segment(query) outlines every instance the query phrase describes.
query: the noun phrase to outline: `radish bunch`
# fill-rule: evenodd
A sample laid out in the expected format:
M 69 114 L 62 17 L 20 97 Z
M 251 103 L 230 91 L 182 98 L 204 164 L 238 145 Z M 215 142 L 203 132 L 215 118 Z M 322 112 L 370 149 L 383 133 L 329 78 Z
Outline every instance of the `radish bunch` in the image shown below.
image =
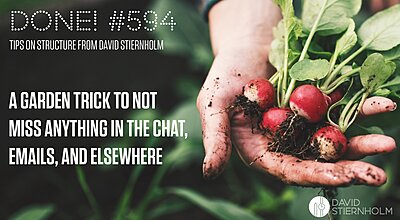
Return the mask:
M 258 128 L 263 131 L 275 141 L 274 146 L 276 150 L 291 154 L 295 154 L 304 149 L 297 145 L 289 146 L 294 142 L 300 142 L 302 132 L 306 132 L 305 126 L 316 133 L 306 139 L 309 148 L 319 148 L 319 154 L 311 156 L 323 159 L 328 161 L 337 160 L 347 150 L 347 139 L 336 126 L 327 126 L 323 127 L 318 130 L 316 128 L 321 127 L 321 122 L 326 114 L 329 106 L 332 102 L 331 98 L 320 91 L 317 87 L 308 84 L 302 85 L 296 88 L 290 98 L 290 108 L 284 107 L 275 107 L 275 100 L 271 99 L 275 93 L 271 83 L 267 83 L 262 79 L 257 79 L 251 81 L 244 86 L 243 95 L 245 97 L 253 102 L 257 103 L 259 109 L 264 111 L 260 117 L 255 120 L 260 122 Z M 305 158 L 309 157 L 311 155 L 306 155 Z M 292 149 L 295 147 L 299 149 Z M 316 151 L 310 149 L 309 151 Z
M 396 67 L 396 61 L 400 61 L 400 4 L 380 12 L 366 20 L 356 32 L 352 17 L 358 13 L 362 4 L 361 0 L 348 1 L 342 0 L 331 2 L 327 0 L 304 0 L 303 11 L 301 20 L 295 16 L 291 0 L 275 0 L 282 10 L 282 19 L 274 30 L 274 40 L 271 45 L 269 60 L 276 69 L 276 73 L 268 81 L 264 79 L 254 79 L 244 86 L 242 97 L 249 102 L 257 105 L 257 110 L 263 113 L 250 115 L 256 118 L 259 123 L 258 128 L 263 131 L 273 139 L 275 150 L 305 158 L 320 159 L 331 161 L 338 160 L 347 150 L 347 140 L 344 134 L 357 117 L 366 99 L 371 95 L 390 96 L 399 96 L 397 92 L 400 91 L 400 73 L 394 74 Z

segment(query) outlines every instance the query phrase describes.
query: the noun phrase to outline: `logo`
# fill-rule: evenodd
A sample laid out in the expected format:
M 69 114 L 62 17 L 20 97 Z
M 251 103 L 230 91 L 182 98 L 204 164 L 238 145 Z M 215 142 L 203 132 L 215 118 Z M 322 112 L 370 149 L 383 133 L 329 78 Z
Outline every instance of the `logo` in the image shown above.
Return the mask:
M 317 197 L 312 198 L 310 202 L 309 203 L 309 210 L 311 214 L 315 217 L 323 217 L 327 215 L 329 213 L 330 207 L 329 201 L 324 197 L 320 196 L 315 196 Z

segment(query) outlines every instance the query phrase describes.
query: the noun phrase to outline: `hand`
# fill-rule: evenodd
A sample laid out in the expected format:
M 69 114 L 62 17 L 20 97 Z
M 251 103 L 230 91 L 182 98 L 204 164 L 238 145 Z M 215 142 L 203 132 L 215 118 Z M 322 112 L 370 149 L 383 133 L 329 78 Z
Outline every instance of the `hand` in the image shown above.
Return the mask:
M 203 138 L 206 154 L 203 166 L 203 173 L 206 178 L 214 178 L 222 172 L 228 162 L 233 144 L 240 156 L 247 165 L 254 161 L 252 166 L 279 178 L 286 183 L 307 186 L 343 186 L 351 184 L 361 184 L 377 186 L 386 183 L 386 175 L 383 170 L 371 164 L 360 161 L 351 161 L 371 155 L 394 151 L 395 141 L 390 137 L 374 134 L 355 137 L 350 139 L 349 148 L 343 160 L 333 163 L 325 163 L 308 160 L 301 160 L 293 156 L 267 151 L 267 144 L 270 140 L 259 132 L 252 133 L 251 122 L 240 112 L 227 111 L 226 108 L 234 102 L 236 94 L 241 94 L 242 88 L 249 80 L 262 77 L 266 77 L 269 70 L 265 53 L 251 48 L 258 48 L 254 47 L 222 52 L 216 57 L 211 69 L 198 97 L 197 105 L 201 115 L 203 130 Z M 389 99 L 378 97 L 373 97 L 366 100 L 363 109 L 363 115 L 369 115 L 394 110 L 397 106 Z
M 292 156 L 267 151 L 268 138 L 259 133 L 253 134 L 250 121 L 240 113 L 226 110 L 234 101 L 237 94 L 241 94 L 243 86 L 250 80 L 263 77 L 267 79 L 272 71 L 267 63 L 268 57 L 268 49 L 272 39 L 272 29 L 280 19 L 280 11 L 271 0 L 255 0 L 251 1 L 231 0 L 229 1 L 221 1 L 210 10 L 209 18 L 211 38 L 215 59 L 205 82 L 198 96 L 197 104 L 202 122 L 203 134 L 203 141 L 206 154 L 203 165 L 203 173 L 206 178 L 214 178 L 222 172 L 229 160 L 233 144 L 241 157 L 246 164 L 253 162 L 252 166 L 275 176 L 288 183 L 309 186 L 340 186 L 352 184 L 381 185 L 386 182 L 386 176 L 383 170 L 371 164 L 359 161 L 350 161 L 369 155 L 390 152 L 396 147 L 393 138 L 381 135 L 371 135 L 361 136 L 350 139 L 348 152 L 345 156 L 348 160 L 344 160 L 333 163 L 324 163 L 312 161 L 304 161 Z M 391 100 L 379 98 L 368 99 L 362 110 L 365 115 L 394 110 L 396 105 Z
M 305 186 L 344 186 L 352 184 L 362 184 L 374 186 L 379 186 L 385 183 L 387 178 L 385 172 L 381 169 L 371 164 L 360 161 L 354 161 L 362 158 L 366 156 L 390 152 L 394 150 L 396 146 L 394 139 L 388 136 L 373 134 L 354 137 L 349 140 L 349 147 L 342 160 L 334 163 L 325 163 L 309 160 L 300 160 L 295 157 L 273 152 L 268 152 L 266 146 L 270 140 L 261 134 L 251 134 L 251 126 L 248 119 L 244 118 L 242 113 L 238 113 L 233 116 L 231 122 L 231 132 L 234 143 L 245 163 L 248 164 L 258 158 L 252 166 L 276 176 L 286 183 Z M 381 97 L 372 97 L 366 101 L 363 107 L 363 114 L 368 115 L 384 112 L 395 109 L 395 103 L 389 99 Z
M 369 1 L 370 5 L 370 9 L 374 12 L 380 11 L 386 8 L 394 5 L 400 3 L 400 0 L 371 0 Z

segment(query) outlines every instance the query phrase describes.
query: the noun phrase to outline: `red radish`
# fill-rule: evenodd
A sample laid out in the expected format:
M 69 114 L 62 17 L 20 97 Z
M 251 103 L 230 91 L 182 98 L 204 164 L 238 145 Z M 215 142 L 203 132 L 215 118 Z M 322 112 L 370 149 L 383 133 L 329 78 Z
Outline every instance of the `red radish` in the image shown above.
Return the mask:
M 274 107 L 276 108 L 272 108 L 265 112 L 263 114 L 261 125 L 262 128 L 267 129 L 272 133 L 275 134 L 275 133 L 279 128 L 282 123 L 288 118 L 291 113 L 292 113 L 290 109 L 286 108 L 278 108 Z
M 243 94 L 248 100 L 256 102 L 261 109 L 264 110 L 273 105 L 274 103 L 275 98 L 275 94 L 273 86 L 267 79 L 255 79 L 257 80 L 252 80 L 247 83 L 244 88 L 244 94 Z
M 344 93 L 342 89 L 340 88 L 339 88 L 335 90 L 330 94 L 329 93 L 329 97 L 328 101 L 329 105 L 331 105 L 337 102 L 343 98 Z
M 338 159 L 346 152 L 347 148 L 347 140 L 343 133 L 336 127 L 330 125 L 319 129 L 313 136 L 311 140 L 311 145 L 319 149 L 320 157 L 328 161 L 333 161 Z
M 296 88 L 293 92 L 290 97 L 290 109 L 297 114 L 306 118 L 309 122 L 314 123 L 321 121 L 328 109 L 328 101 L 325 94 L 324 94 L 316 87 L 312 85 L 303 85 Z

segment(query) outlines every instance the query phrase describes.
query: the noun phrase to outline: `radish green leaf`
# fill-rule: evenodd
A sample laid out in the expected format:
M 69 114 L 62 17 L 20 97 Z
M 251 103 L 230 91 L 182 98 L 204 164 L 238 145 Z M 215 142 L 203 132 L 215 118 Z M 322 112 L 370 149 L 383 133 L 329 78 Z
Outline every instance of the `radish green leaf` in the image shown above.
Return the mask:
M 386 58 L 384 59 L 394 61 L 396 60 L 400 61 L 400 44 L 394 48 L 392 48 L 392 49 L 388 51 L 382 52 L 382 55 Z
M 354 46 L 357 42 L 357 36 L 354 30 L 355 28 L 355 24 L 353 20 L 351 18 L 349 24 L 349 25 L 346 32 L 342 35 L 342 36 L 336 43 L 335 53 L 340 56 L 347 54 Z
M 369 55 L 362 65 L 360 72 L 360 77 L 362 85 L 366 88 L 368 93 L 371 94 L 387 81 L 388 79 L 393 73 L 396 67 L 395 63 L 391 61 L 386 61 L 384 57 L 378 53 L 374 53 Z
M 302 18 L 304 28 L 306 32 L 310 32 L 322 9 L 322 16 L 317 26 L 317 31 L 319 35 L 326 36 L 341 33 L 347 29 L 350 22 L 350 18 L 357 14 L 361 8 L 362 0 L 304 0 Z
M 390 49 L 400 44 L 400 4 L 399 4 L 383 11 L 379 12 L 373 16 L 368 19 L 363 23 L 358 31 L 358 36 L 360 40 L 360 44 L 367 49 L 379 51 L 385 51 Z
M 283 19 L 279 22 L 278 26 L 274 28 L 273 32 L 275 40 L 271 44 L 271 50 L 269 55 L 269 59 L 271 63 L 278 71 L 284 68 L 288 68 L 287 66 L 298 58 L 300 54 L 296 48 L 298 38 L 302 32 L 301 24 L 299 19 L 295 17 L 292 2 L 292 0 L 275 0 L 275 3 L 281 8 Z
M 323 59 L 313 60 L 305 59 L 293 65 L 289 72 L 291 78 L 300 81 L 310 80 L 315 81 L 323 78 L 328 74 L 330 65 L 328 61 Z

